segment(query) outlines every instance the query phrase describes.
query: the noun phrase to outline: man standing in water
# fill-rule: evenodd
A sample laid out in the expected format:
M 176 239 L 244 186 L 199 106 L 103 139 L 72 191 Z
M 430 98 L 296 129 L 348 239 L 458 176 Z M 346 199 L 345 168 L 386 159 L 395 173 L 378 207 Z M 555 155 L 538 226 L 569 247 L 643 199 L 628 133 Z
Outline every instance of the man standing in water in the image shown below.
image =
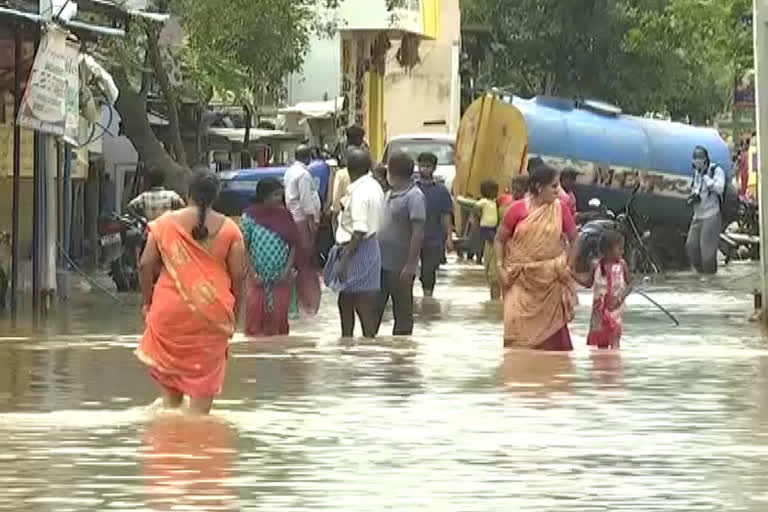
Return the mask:
M 434 179 L 434 175 L 437 165 L 437 156 L 431 153 L 423 153 L 418 157 L 419 187 L 425 197 L 426 215 L 423 246 L 421 250 L 421 272 L 420 276 L 424 297 L 432 297 L 436 281 L 436 274 L 444 258 L 446 250 L 449 252 L 453 250 L 452 231 L 452 215 L 453 205 L 450 193 L 442 183 L 437 183 Z
M 341 199 L 347 195 L 347 191 L 351 181 L 350 175 L 347 168 L 342 167 L 335 173 L 333 182 L 331 210 L 333 216 L 334 226 L 338 225 L 338 218 L 341 212 Z M 357 148 L 368 149 L 364 141 L 365 131 L 357 125 L 353 125 L 346 129 L 347 148 Z
M 295 152 L 295 162 L 286 172 L 284 177 L 286 205 L 291 213 L 300 233 L 306 251 L 310 254 L 314 254 L 314 248 L 316 235 L 321 212 L 321 205 L 318 193 L 315 189 L 312 177 L 308 169 L 311 158 L 311 149 L 305 145 L 300 145 Z
M 700 146 L 695 148 L 693 155 L 694 178 L 691 193 L 687 203 L 693 207 L 693 215 L 686 243 L 686 248 L 690 262 L 699 273 L 710 274 L 717 274 L 717 255 L 719 244 L 719 237 L 722 226 L 722 204 L 725 191 L 725 172 L 719 165 L 711 162 L 707 150 Z
M 389 157 L 388 178 L 391 189 L 385 197 L 381 229 L 379 235 L 382 263 L 381 291 L 379 297 L 378 325 L 380 325 L 383 314 L 390 297 L 392 298 L 394 319 L 393 336 L 411 335 L 413 331 L 413 284 L 419 268 L 419 259 L 423 242 L 426 214 L 424 194 L 412 180 L 414 165 L 413 159 L 405 153 L 398 152 Z
M 351 181 L 347 194 L 341 201 L 341 211 L 336 232 L 336 244 L 329 254 L 324 273 L 325 283 L 339 292 L 338 303 L 343 337 L 353 337 L 356 313 L 360 319 L 365 338 L 374 338 L 378 329 L 378 298 L 381 276 L 381 256 L 379 243 L 376 236 L 379 229 L 384 194 L 379 184 L 370 173 L 372 162 L 368 152 L 358 147 L 352 147 L 347 152 L 346 158 Z

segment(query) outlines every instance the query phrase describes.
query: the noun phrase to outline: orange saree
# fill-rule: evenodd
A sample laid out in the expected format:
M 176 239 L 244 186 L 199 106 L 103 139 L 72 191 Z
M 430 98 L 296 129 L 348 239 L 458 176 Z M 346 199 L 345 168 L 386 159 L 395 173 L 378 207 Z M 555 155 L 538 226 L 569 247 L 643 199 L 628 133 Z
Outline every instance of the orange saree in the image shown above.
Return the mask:
M 567 324 L 572 320 L 576 299 L 575 286 L 567 262 L 561 239 L 563 230 L 563 217 L 559 200 L 532 211 L 518 223 L 506 245 L 504 265 L 510 276 L 510 287 L 504 291 L 504 336 L 505 346 L 517 348 L 531 348 L 547 350 L 572 350 Z
M 235 298 L 232 292 L 232 283 L 225 263 L 229 248 L 236 239 L 242 236 L 236 224 L 227 218 L 217 234 L 204 244 L 194 240 L 191 234 L 180 228 L 172 217 L 166 215 L 150 224 L 150 230 L 157 243 L 163 262 L 163 268 L 154 289 L 151 305 L 146 317 L 145 331 L 137 352 L 138 358 L 149 367 L 152 378 L 165 388 L 196 398 L 212 397 L 220 393 L 224 376 L 228 341 L 235 329 Z

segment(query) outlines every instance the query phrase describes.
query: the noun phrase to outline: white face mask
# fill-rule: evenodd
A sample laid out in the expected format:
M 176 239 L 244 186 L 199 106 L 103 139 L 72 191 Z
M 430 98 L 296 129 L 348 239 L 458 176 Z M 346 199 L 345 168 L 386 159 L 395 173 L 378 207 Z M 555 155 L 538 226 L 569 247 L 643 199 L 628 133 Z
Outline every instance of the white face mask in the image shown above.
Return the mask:
M 693 162 L 694 166 L 697 170 L 703 170 L 706 166 L 706 159 L 704 158 L 694 158 Z

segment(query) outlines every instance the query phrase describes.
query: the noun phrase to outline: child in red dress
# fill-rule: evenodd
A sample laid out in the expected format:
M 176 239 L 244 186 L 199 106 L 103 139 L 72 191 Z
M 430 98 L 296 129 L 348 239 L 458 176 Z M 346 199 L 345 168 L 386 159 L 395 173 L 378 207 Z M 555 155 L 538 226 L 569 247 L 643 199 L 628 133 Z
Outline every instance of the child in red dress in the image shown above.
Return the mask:
M 600 258 L 594 262 L 590 273 L 576 276 L 576 281 L 588 288 L 593 288 L 593 301 L 591 321 L 587 344 L 602 349 L 619 349 L 622 330 L 622 317 L 625 301 L 632 289 L 631 276 L 627 263 L 623 258 L 625 241 L 623 235 L 616 231 L 606 231 L 602 236 L 599 243 Z

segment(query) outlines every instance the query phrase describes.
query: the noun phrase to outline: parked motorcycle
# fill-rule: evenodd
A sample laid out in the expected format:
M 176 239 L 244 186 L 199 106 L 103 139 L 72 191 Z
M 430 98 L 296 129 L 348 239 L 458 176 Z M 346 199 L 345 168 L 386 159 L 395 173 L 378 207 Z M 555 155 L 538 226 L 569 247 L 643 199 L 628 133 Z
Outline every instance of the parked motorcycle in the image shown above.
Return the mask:
M 99 237 L 103 260 L 109 265 L 109 274 L 112 278 L 119 292 L 137 291 L 139 287 L 138 272 L 138 263 L 146 241 L 147 223 L 145 219 L 129 215 L 110 215 L 101 218 L 99 224 Z
M 599 257 L 599 242 L 603 233 L 608 230 L 614 230 L 622 233 L 625 239 L 625 250 L 624 257 L 632 272 L 651 273 L 660 273 L 660 267 L 651 253 L 648 244 L 650 233 L 641 231 L 637 215 L 633 210 L 632 206 L 639 189 L 639 184 L 634 189 L 625 206 L 624 211 L 617 215 L 612 211 L 604 207 L 599 199 L 594 198 L 589 201 L 589 210 L 579 215 L 579 219 L 582 223 L 579 232 L 579 252 L 576 263 L 577 272 L 583 273 L 588 271 L 592 261 Z
M 759 259 L 760 238 L 759 215 L 757 202 L 740 196 L 735 220 L 720 235 L 719 249 L 724 254 L 726 265 L 733 259 L 750 260 L 755 260 Z

